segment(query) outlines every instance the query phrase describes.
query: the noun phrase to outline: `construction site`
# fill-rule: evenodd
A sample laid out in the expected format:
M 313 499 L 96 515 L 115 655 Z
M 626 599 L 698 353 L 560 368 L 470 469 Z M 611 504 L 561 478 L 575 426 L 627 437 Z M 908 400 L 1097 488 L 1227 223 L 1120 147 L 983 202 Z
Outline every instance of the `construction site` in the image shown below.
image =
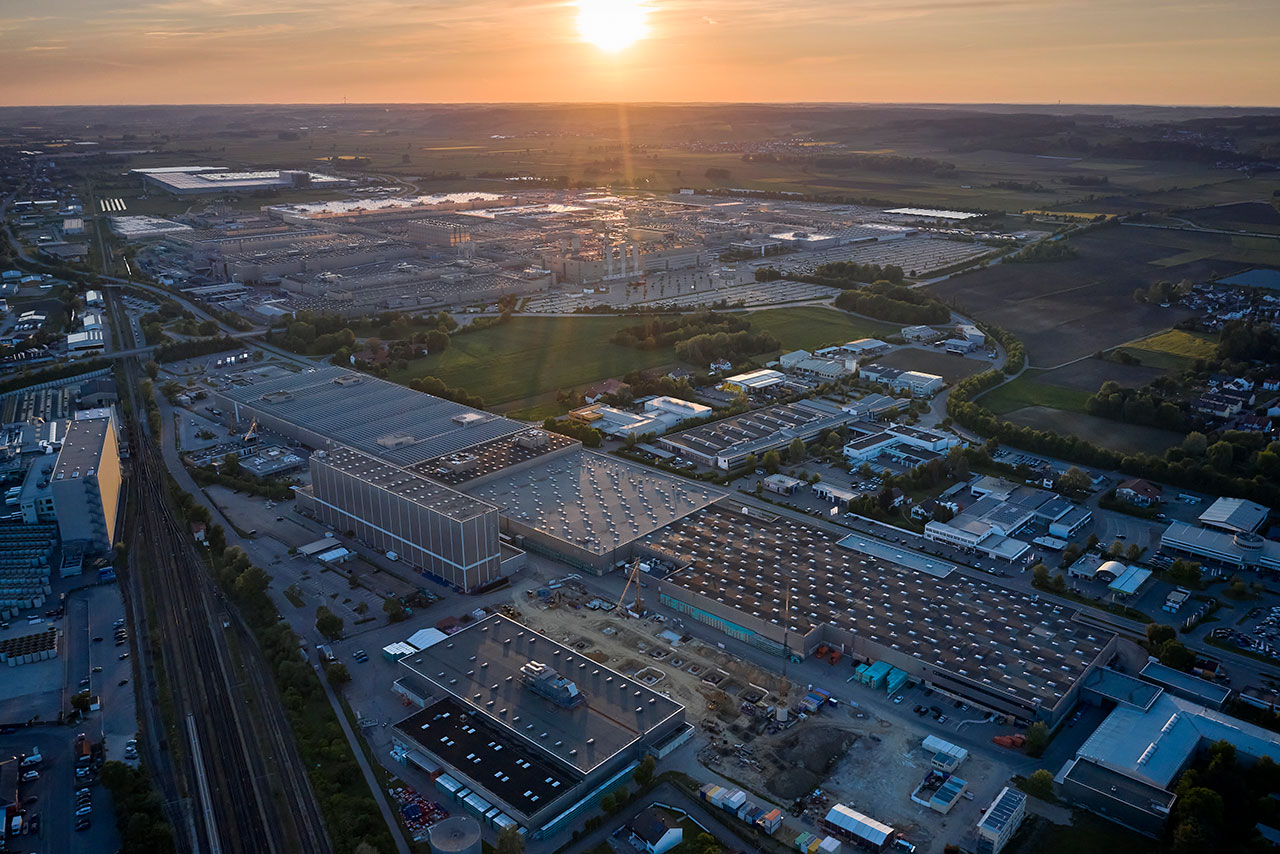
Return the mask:
M 686 719 L 700 730 L 705 742 L 696 756 L 699 765 L 817 824 L 833 802 L 848 803 L 888 824 L 918 844 L 944 837 L 947 826 L 963 820 L 941 816 L 923 800 L 913 802 L 912 795 L 940 779 L 932 752 L 922 746 L 929 732 L 901 717 L 882 717 L 852 699 L 845 681 L 850 671 L 840 650 L 823 648 L 820 659 L 833 669 L 827 689 L 788 679 L 781 660 L 776 670 L 763 668 L 714 644 L 692 637 L 678 619 L 652 610 L 654 593 L 650 575 L 639 560 L 630 567 L 622 596 L 609 601 L 589 591 L 578 579 L 538 577 L 514 597 L 512 611 L 525 624 L 598 663 L 618 671 L 686 706 Z M 959 784 L 975 788 L 997 785 L 1010 771 L 984 758 L 968 757 Z

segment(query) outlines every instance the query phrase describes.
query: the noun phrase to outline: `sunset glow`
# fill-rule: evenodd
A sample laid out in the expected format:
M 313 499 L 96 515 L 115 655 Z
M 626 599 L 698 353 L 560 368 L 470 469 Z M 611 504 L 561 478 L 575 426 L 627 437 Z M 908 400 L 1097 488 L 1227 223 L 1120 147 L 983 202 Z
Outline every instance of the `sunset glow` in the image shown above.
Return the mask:
M 636 0 L 579 0 L 578 29 L 582 39 L 605 51 L 615 52 L 630 46 L 646 35 L 648 10 L 643 2 Z

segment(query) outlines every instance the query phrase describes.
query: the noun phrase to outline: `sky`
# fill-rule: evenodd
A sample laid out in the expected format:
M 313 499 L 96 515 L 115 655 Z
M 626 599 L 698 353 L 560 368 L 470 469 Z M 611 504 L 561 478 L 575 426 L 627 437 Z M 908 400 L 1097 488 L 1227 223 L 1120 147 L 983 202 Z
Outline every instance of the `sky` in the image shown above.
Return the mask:
M 647 0 L 642 0 L 643 34 L 631 45 L 608 51 L 582 37 L 576 0 L 0 0 L 0 105 L 206 103 L 694 101 L 772 102 L 1093 103 L 1280 106 L 1280 0 Z M 637 35 L 633 8 L 627 34 L 612 40 L 626 41 Z

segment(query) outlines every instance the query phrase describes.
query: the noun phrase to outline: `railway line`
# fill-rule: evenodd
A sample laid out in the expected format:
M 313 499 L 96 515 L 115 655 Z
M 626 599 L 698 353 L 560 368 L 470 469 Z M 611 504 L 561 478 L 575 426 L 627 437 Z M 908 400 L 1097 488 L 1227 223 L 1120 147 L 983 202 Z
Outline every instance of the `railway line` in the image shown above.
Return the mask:
M 158 714 L 150 714 L 154 755 L 162 755 L 168 766 L 157 775 L 167 801 L 187 808 L 170 811 L 181 819 L 175 833 L 182 849 L 220 854 L 328 854 L 332 849 L 271 676 L 248 627 L 216 587 L 169 496 L 159 445 L 164 434 L 151 436 L 144 406 L 135 398 L 132 413 L 132 490 L 136 505 L 129 570 L 130 594 L 149 608 L 134 607 L 135 618 L 144 615 L 139 637 L 149 637 L 163 664 L 164 685 L 154 684 L 154 673 L 148 673 L 148 701 L 167 700 L 173 729 L 166 735 Z M 124 362 L 125 382 L 136 391 L 143 376 L 137 359 Z M 112 306 L 124 343 L 133 338 Z M 228 638 L 235 638 L 240 661 L 234 660 Z

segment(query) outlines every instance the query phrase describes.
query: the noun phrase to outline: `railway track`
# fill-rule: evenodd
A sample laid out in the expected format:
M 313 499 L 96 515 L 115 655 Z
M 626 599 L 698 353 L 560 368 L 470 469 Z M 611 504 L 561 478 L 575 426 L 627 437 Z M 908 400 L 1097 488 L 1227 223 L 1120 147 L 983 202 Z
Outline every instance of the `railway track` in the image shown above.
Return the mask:
M 132 492 L 137 501 L 130 569 L 133 597 L 145 583 L 151 609 L 134 608 L 146 623 L 138 634 L 152 639 L 164 666 L 166 685 L 151 687 L 151 700 L 162 689 L 171 701 L 173 733 L 154 732 L 157 740 L 170 739 L 167 774 L 160 773 L 162 790 L 172 805 L 187 797 L 191 809 L 175 810 L 185 826 L 174 828 L 184 850 L 229 854 L 330 854 L 332 849 L 272 678 L 250 629 L 218 590 L 169 496 L 158 436 L 151 436 L 143 404 L 135 399 L 132 414 Z M 137 359 L 124 363 L 127 384 L 136 390 L 142 377 Z M 117 311 L 112 310 L 124 338 L 131 338 Z M 228 638 L 234 637 L 241 661 L 234 660 Z

